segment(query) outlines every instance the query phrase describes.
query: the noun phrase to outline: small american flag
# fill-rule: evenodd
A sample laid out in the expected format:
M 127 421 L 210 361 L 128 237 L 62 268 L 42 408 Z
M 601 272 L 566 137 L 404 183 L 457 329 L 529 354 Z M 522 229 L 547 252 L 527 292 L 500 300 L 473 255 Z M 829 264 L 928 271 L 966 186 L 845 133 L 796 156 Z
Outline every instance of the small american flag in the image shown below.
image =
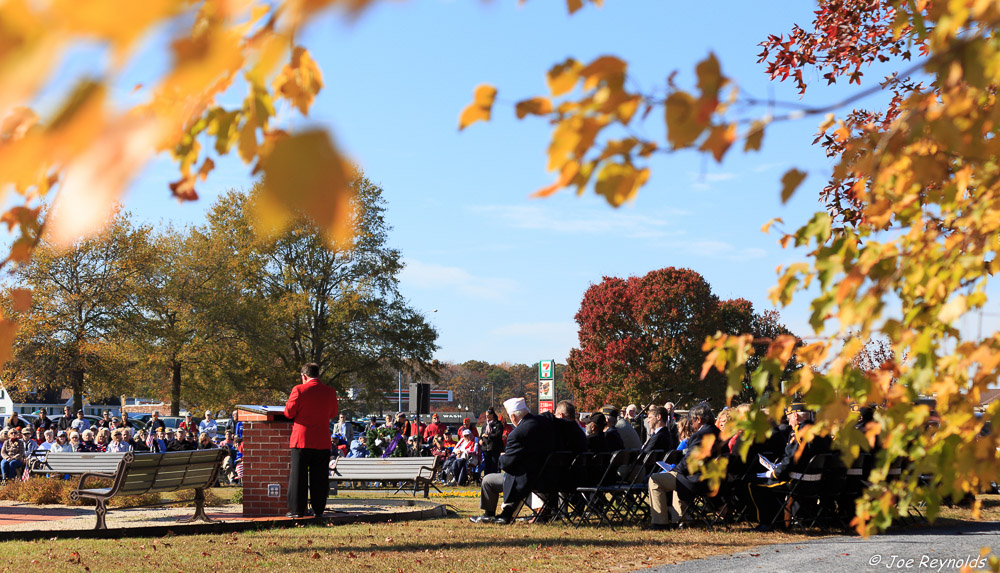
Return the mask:
M 28 481 L 31 475 L 31 469 L 29 464 L 25 464 L 24 470 L 22 474 L 22 481 Z
M 240 463 L 236 465 L 236 474 L 238 479 L 242 480 L 243 476 L 243 463 Z

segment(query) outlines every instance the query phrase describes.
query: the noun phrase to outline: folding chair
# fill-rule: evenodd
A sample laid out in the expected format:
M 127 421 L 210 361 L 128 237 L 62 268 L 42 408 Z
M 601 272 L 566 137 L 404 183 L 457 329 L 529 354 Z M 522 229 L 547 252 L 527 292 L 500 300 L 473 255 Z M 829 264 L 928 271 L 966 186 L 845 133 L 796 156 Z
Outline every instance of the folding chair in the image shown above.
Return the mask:
M 591 452 L 582 452 L 573 457 L 565 473 L 564 479 L 559 488 L 559 505 L 550 522 L 557 520 L 575 524 L 580 520 L 586 506 L 586 499 L 577 491 L 577 487 L 593 485 L 593 483 L 589 478 L 589 473 L 594 463 L 594 458 L 598 455 Z M 601 465 L 605 465 L 610 458 L 608 454 L 600 454 L 604 460 Z
M 775 527 L 780 519 L 789 518 L 789 527 L 796 525 L 803 529 L 814 524 L 817 516 L 817 510 L 822 486 L 823 472 L 828 462 L 833 457 L 829 454 L 820 454 L 813 457 L 801 473 L 793 471 L 789 473 L 790 480 L 784 487 L 777 490 L 784 493 L 784 498 L 781 504 L 781 509 L 776 514 L 770 526 Z
M 891 462 L 886 479 L 887 482 L 902 480 L 905 473 L 909 467 L 909 459 L 901 456 L 896 458 Z M 905 515 L 900 514 L 900 518 L 904 523 L 915 524 L 926 522 L 926 518 L 917 505 L 909 504 Z
M 840 526 L 846 530 L 850 530 L 850 520 L 855 514 L 855 502 L 862 495 L 867 484 L 873 463 L 873 456 L 869 453 L 861 453 L 846 471 L 843 490 L 837 501 L 837 509 Z
M 692 498 L 686 502 L 686 507 L 680 518 L 681 523 L 688 525 L 698 525 L 711 526 L 723 521 L 723 516 L 727 511 L 727 504 L 730 498 L 730 484 L 728 480 L 728 458 L 727 461 L 727 478 L 722 480 L 717 491 L 712 492 L 707 489 L 707 485 L 700 481 L 693 484 L 699 491 L 694 492 Z M 680 496 L 680 487 L 674 494 Z
M 666 451 L 660 450 L 653 450 L 640 456 L 630 472 L 629 483 L 616 489 L 613 496 L 621 506 L 623 520 L 627 523 L 645 523 L 649 518 L 650 510 L 648 492 L 648 477 L 658 469 L 657 463 L 664 457 Z
M 619 450 L 612 454 L 603 473 L 594 486 L 577 487 L 577 491 L 585 498 L 585 508 L 577 525 L 594 521 L 599 525 L 605 523 L 613 529 L 614 521 L 622 518 L 621 507 L 613 504 L 613 493 L 628 482 L 623 481 L 623 475 L 629 477 L 629 471 L 638 458 L 639 450 Z
M 529 505 L 532 515 L 533 522 L 546 522 L 551 520 L 558 512 L 560 505 L 559 501 L 560 487 L 565 480 L 566 472 L 576 455 L 571 452 L 565 451 L 557 451 L 549 454 L 543 464 L 536 486 L 531 493 L 542 500 L 542 505 L 536 508 Z
M 835 526 L 843 528 L 844 524 L 839 512 L 838 505 L 846 489 L 848 469 L 844 463 L 839 452 L 833 452 L 827 460 L 823 470 L 819 488 L 819 495 L 817 513 L 813 522 L 823 528 Z

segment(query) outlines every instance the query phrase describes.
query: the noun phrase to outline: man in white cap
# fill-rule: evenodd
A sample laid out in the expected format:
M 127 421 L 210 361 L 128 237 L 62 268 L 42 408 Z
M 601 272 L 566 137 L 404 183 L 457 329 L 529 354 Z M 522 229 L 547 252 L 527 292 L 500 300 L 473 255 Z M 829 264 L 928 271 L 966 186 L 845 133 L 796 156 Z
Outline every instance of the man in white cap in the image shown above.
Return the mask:
M 482 482 L 480 507 L 485 514 L 469 519 L 474 523 L 487 523 L 510 524 L 514 519 L 514 513 L 531 492 L 547 457 L 555 449 L 553 420 L 531 414 L 523 398 L 511 398 L 503 403 L 515 428 L 508 436 L 506 448 L 500 458 L 500 467 L 503 473 L 494 473 L 484 477 Z M 496 515 L 500 492 L 504 492 L 500 516 Z

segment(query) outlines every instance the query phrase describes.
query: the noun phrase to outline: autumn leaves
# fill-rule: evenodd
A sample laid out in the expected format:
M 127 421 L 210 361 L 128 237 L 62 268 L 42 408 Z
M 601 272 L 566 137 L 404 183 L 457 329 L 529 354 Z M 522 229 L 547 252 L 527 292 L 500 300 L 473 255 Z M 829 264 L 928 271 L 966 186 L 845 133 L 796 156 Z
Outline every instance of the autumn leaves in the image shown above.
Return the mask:
M 679 89 L 672 74 L 669 80 L 670 94 L 664 99 L 626 89 L 627 63 L 615 56 L 602 56 L 585 65 L 571 58 L 552 67 L 547 74 L 548 96 L 537 96 L 516 102 L 514 109 L 518 120 L 530 115 L 546 117 L 554 127 L 548 151 L 548 170 L 557 173 L 557 181 L 536 191 L 532 197 L 544 197 L 573 186 L 580 195 L 590 186 L 615 207 L 634 198 L 651 177 L 647 161 L 654 153 L 693 148 L 711 155 L 719 163 L 732 145 L 741 137 L 745 139 L 744 152 L 760 150 L 767 120 L 754 121 L 741 134 L 736 121 L 725 121 L 725 111 L 736 99 L 739 90 L 722 74 L 720 65 L 713 53 L 697 65 L 697 91 L 690 92 Z M 478 121 L 489 121 L 497 93 L 493 86 L 481 85 L 475 89 L 473 102 L 462 111 L 459 118 L 460 131 Z M 639 135 L 631 123 L 638 114 L 643 121 L 657 107 L 662 107 L 667 141 L 663 142 Z M 790 196 L 805 177 L 801 172 L 790 172 L 783 181 L 782 198 Z M 724 87 L 731 88 L 722 101 Z

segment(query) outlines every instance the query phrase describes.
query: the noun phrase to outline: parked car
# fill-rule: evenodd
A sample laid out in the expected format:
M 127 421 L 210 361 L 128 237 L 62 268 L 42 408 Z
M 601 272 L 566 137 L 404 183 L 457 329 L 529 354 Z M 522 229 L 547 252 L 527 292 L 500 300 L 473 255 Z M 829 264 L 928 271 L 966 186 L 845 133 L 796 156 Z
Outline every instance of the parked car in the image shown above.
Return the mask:
M 161 416 L 160 419 L 163 420 L 166 428 L 176 429 L 180 426 L 181 422 L 184 422 L 186 418 L 183 416 Z M 193 426 L 196 430 L 202 418 L 192 417 Z
M 84 418 L 88 422 L 89 426 L 98 426 L 98 421 L 102 419 L 101 417 L 89 415 L 85 415 Z M 59 420 L 64 416 L 60 415 L 58 416 L 53 416 L 52 419 L 54 424 L 58 427 Z M 77 418 L 74 414 L 73 419 Z

